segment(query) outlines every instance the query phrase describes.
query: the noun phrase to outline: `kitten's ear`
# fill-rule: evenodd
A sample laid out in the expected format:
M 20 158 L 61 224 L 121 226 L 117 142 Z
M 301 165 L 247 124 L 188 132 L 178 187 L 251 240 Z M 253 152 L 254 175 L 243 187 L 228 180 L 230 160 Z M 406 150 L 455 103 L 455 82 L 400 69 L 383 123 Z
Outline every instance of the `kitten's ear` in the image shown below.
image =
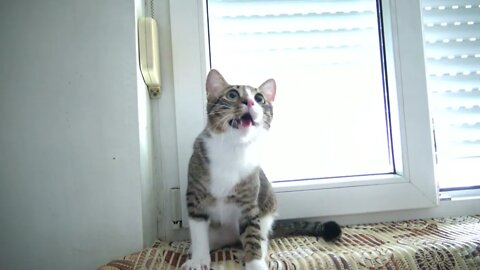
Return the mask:
M 207 96 L 209 97 L 213 96 L 214 97 L 218 97 L 221 92 L 226 88 L 229 86 L 229 85 L 218 71 L 214 69 L 212 69 L 208 74 L 207 78 L 206 83 Z
M 259 87 L 259 90 L 262 92 L 269 102 L 273 102 L 275 98 L 276 92 L 276 84 L 274 79 L 270 79 L 266 81 Z

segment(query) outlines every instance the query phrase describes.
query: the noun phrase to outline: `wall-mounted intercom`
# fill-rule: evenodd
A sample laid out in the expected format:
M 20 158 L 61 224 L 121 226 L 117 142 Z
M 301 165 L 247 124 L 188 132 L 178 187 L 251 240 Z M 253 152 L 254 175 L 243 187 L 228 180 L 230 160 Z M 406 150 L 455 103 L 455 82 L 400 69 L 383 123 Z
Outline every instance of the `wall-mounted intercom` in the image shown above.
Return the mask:
M 153 18 L 147 17 L 140 17 L 138 21 L 138 30 L 140 67 L 143 78 L 148 88 L 151 99 L 152 98 L 160 96 L 161 81 L 160 78 L 160 65 L 158 39 L 157 22 Z

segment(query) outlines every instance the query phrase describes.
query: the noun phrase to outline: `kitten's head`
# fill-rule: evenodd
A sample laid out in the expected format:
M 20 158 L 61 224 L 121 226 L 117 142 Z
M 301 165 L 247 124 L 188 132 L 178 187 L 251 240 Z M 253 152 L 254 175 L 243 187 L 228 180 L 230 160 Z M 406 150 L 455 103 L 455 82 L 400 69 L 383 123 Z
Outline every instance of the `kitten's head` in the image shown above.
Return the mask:
M 272 104 L 274 100 L 276 91 L 276 85 L 274 80 L 270 79 L 264 82 L 260 87 L 256 88 L 246 85 L 232 85 L 228 84 L 219 72 L 213 69 L 209 73 L 207 79 L 206 86 L 208 102 L 207 104 L 208 122 L 208 128 L 215 133 L 223 133 L 228 131 L 237 132 L 241 135 L 245 135 L 253 133 L 257 133 L 261 130 L 269 130 L 273 115 L 273 108 Z

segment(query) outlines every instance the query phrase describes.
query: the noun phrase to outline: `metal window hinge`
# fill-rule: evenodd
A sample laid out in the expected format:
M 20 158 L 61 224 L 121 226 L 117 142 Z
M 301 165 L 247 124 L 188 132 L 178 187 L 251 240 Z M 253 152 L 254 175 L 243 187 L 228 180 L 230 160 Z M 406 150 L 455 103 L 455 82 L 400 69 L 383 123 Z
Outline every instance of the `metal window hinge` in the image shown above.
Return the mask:
M 181 196 L 180 189 L 178 188 L 172 188 L 170 194 L 171 214 L 171 218 L 172 226 L 174 229 L 178 229 L 182 228 L 182 223 L 181 202 Z
M 438 155 L 437 142 L 436 135 L 435 122 L 433 117 L 432 120 L 432 131 L 433 139 L 435 159 L 435 164 L 438 164 Z

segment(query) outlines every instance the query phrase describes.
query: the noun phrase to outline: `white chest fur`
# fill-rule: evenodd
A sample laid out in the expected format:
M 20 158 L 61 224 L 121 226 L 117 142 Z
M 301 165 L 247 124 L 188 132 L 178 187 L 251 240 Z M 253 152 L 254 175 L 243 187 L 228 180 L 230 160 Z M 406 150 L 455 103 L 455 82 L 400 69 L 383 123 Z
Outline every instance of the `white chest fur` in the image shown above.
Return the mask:
M 218 199 L 223 199 L 233 188 L 239 182 L 253 172 L 253 170 L 259 166 L 260 162 L 260 156 L 259 141 L 257 140 L 247 143 L 239 143 L 235 141 L 232 141 L 232 137 L 227 134 L 223 134 L 219 135 L 214 135 L 206 140 L 206 146 L 210 161 L 210 170 L 211 182 L 210 193 Z
M 239 219 L 240 219 L 241 211 L 239 207 L 233 204 L 226 204 L 224 201 L 220 200 L 212 207 L 208 209 L 208 213 L 211 220 L 214 221 L 220 222 L 222 225 L 227 224 L 234 224 L 238 223 Z

